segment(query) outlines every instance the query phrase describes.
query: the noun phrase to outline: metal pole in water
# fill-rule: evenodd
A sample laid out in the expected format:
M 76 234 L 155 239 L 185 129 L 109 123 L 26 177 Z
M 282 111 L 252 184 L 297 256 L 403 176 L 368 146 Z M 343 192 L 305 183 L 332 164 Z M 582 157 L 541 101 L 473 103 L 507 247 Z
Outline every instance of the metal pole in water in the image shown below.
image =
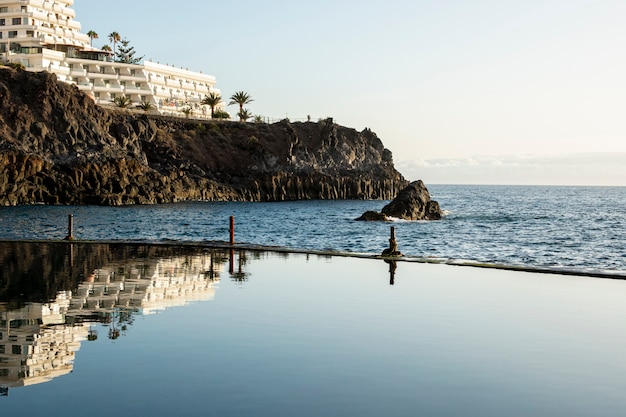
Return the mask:
M 71 214 L 69 215 L 68 216 L 68 234 L 65 239 L 66 240 L 72 240 L 74 239 L 73 232 L 73 215 Z
M 235 237 L 234 220 L 235 220 L 234 216 L 230 216 L 230 229 L 229 227 L 230 233 L 230 245 L 234 245 L 235 243 Z

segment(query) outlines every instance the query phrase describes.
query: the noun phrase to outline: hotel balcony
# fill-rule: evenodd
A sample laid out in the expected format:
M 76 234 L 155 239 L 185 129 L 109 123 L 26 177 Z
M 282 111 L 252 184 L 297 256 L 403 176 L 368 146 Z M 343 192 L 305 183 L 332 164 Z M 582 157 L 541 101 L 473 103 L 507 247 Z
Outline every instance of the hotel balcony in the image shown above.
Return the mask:
M 103 86 L 95 85 L 94 83 L 93 90 L 95 92 L 99 92 L 118 93 L 122 93 L 122 87 L 120 86 Z
M 128 75 L 119 75 L 119 80 L 121 81 L 140 82 L 145 82 L 146 80 L 144 76 L 134 75 L 136 76 Z
M 56 74 L 64 75 L 69 76 L 70 74 L 70 69 L 67 67 L 66 67 L 51 65 L 50 70 Z
M 166 85 L 166 81 L 163 77 L 151 76 L 148 80 L 149 83 L 159 85 Z
M 90 79 L 95 80 L 118 80 L 119 78 L 118 74 L 106 73 L 93 72 L 89 72 L 85 75 Z
M 69 75 L 76 78 L 80 78 L 87 77 L 87 71 L 83 69 L 71 69 Z
M 134 87 L 124 87 L 124 93 L 128 95 L 134 94 L 139 95 L 152 95 L 152 91 L 148 88 Z
M 166 81 L 166 85 L 172 87 L 181 88 L 181 83 L 179 80 L 167 79 Z

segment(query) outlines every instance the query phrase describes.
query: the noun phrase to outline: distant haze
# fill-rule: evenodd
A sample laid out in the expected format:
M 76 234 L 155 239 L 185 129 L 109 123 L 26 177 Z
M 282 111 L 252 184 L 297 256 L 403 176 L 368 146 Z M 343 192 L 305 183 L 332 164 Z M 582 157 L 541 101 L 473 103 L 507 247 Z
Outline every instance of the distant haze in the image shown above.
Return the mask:
M 393 154 L 400 171 L 410 179 L 423 178 L 426 183 L 583 184 L 626 185 L 626 105 L 626 24 L 626 0 L 428 1 L 319 1 L 311 4 L 280 1 L 209 2 L 196 0 L 165 6 L 146 0 L 96 2 L 91 0 L 76 0 L 75 8 L 84 33 L 92 29 L 100 35 L 93 46 L 108 44 L 107 34 L 115 30 L 128 39 L 145 58 L 215 75 L 224 98 L 242 89 L 254 98 L 248 109 L 265 117 L 299 119 L 332 117 L 339 123 L 360 130 L 367 127 L 376 132 Z

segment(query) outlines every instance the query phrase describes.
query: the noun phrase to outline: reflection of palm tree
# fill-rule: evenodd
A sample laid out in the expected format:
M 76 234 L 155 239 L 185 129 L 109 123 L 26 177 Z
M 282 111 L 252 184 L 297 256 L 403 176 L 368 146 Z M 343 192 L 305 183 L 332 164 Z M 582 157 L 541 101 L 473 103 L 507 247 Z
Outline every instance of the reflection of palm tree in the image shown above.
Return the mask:
M 134 321 L 133 310 L 123 310 L 117 309 L 111 313 L 106 313 L 104 320 L 104 322 L 109 323 L 108 338 L 112 340 L 115 340 L 125 333 L 128 327 L 128 325 L 132 325 Z
M 90 329 L 88 333 L 88 341 L 94 341 L 98 339 L 98 334 L 97 330 L 91 329 Z

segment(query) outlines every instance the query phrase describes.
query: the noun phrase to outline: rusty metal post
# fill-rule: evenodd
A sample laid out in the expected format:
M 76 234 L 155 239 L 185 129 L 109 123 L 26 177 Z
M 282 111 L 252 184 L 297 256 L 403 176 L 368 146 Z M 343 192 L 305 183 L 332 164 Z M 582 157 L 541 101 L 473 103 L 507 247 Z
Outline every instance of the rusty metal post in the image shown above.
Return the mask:
M 382 252 L 382 256 L 392 256 L 396 257 L 398 256 L 402 256 L 401 252 L 398 249 L 398 245 L 396 240 L 395 227 L 391 226 L 390 236 L 389 243 L 389 247 Z
M 234 216 L 230 216 L 230 229 L 229 227 L 230 235 L 230 245 L 234 245 L 235 243 L 235 227 L 234 223 L 235 219 Z
M 71 213 L 68 217 L 68 234 L 65 238 L 65 240 L 72 240 L 74 239 L 73 232 L 73 216 Z
M 398 252 L 398 247 L 396 239 L 395 228 L 394 226 L 391 226 L 389 244 L 390 242 L 389 248 L 391 253 L 394 254 Z

